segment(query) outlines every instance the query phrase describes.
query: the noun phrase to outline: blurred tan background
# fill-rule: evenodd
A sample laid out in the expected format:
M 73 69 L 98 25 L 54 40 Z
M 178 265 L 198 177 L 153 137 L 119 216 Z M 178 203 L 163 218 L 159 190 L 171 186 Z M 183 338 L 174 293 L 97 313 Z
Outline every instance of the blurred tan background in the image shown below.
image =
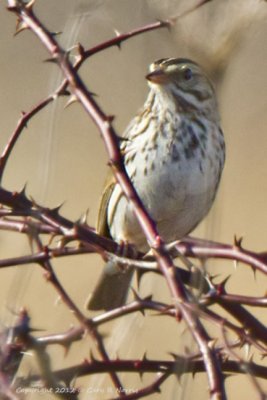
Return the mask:
M 173 56 L 191 57 L 203 64 L 214 79 L 216 84 L 227 148 L 226 165 L 218 197 L 211 213 L 194 234 L 206 238 L 232 243 L 234 234 L 244 237 L 244 246 L 256 250 L 267 250 L 267 156 L 267 67 L 266 26 L 267 2 L 257 0 L 214 0 L 191 14 L 179 20 L 172 31 L 162 30 L 145 34 L 124 43 L 121 50 L 112 48 L 88 60 L 80 72 L 91 90 L 97 93 L 99 102 L 107 113 L 116 115 L 115 126 L 120 134 L 143 102 L 147 92 L 145 76 L 148 64 L 158 58 Z M 77 103 L 64 110 L 66 99 L 60 99 L 35 117 L 23 133 L 7 166 L 3 184 L 8 190 L 19 190 L 27 182 L 27 193 L 40 203 L 49 206 L 55 206 L 63 202 L 62 214 L 75 220 L 89 208 L 89 223 L 94 226 L 98 201 L 107 169 L 105 149 L 96 129 Z M 87 48 L 114 36 L 115 31 L 124 32 L 146 23 L 175 15 L 197 3 L 197 1 L 123 0 L 82 1 L 62 0 L 37 0 L 36 12 L 51 31 L 62 31 L 60 42 L 68 48 L 80 42 Z M 56 88 L 62 78 L 57 66 L 43 62 L 48 56 L 39 41 L 28 30 L 14 38 L 15 17 L 6 11 L 2 1 L 0 12 L 0 105 L 1 119 L 0 152 L 15 127 L 21 111 L 26 111 Z M 61 303 L 57 301 L 56 293 L 44 279 L 39 266 L 24 266 L 0 271 L 1 326 L 14 323 L 15 314 L 22 306 L 28 309 L 34 326 L 52 333 L 67 329 L 75 320 Z M 168 358 L 167 351 L 180 352 L 188 340 L 176 324 L 164 318 L 160 320 L 160 333 L 157 319 L 148 322 L 139 317 L 134 319 L 130 317 L 123 327 L 114 327 L 115 341 L 109 345 L 115 350 L 119 347 L 119 354 L 138 357 L 147 349 L 150 358 Z M 54 261 L 58 275 L 73 298 L 81 308 L 93 287 L 103 262 L 98 256 L 81 256 Z M 210 269 L 222 276 L 233 275 L 228 287 L 231 292 L 264 295 L 266 284 L 262 277 L 258 283 L 249 269 L 242 267 L 235 270 L 231 263 L 210 263 Z M 192 381 L 183 380 L 180 386 L 173 377 L 163 388 L 162 394 L 150 398 L 207 399 L 206 383 L 203 377 L 197 377 Z M 90 339 L 72 347 L 67 358 L 58 346 L 51 348 L 54 369 L 80 362 L 89 355 Z M 8 234 L 1 232 L 0 237 L 0 258 L 29 253 L 27 239 L 17 234 Z M 150 288 L 162 298 L 167 295 L 167 290 L 156 278 Z M 246 379 L 241 378 L 240 398 L 248 399 L 249 387 Z M 103 380 L 90 382 L 83 379 L 80 384 L 88 388 L 111 384 Z M 85 394 L 80 398 L 105 399 L 107 394 Z M 33 371 L 32 357 L 25 358 L 23 369 Z M 236 382 L 231 378 L 226 384 L 230 393 Z M 108 333 L 110 326 L 104 326 L 103 331 Z M 27 399 L 36 399 L 36 395 L 28 395 Z M 204 385 L 200 391 L 199 382 Z M 137 384 L 134 378 L 131 385 Z

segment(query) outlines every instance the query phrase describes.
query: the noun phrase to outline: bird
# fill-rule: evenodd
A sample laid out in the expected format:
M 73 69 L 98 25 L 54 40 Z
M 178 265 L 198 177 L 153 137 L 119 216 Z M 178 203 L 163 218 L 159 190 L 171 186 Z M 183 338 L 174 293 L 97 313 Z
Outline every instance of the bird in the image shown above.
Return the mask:
M 152 63 L 146 76 L 149 91 L 143 106 L 132 120 L 124 132 L 120 147 L 127 173 L 146 210 L 155 223 L 160 236 L 166 244 L 181 239 L 193 231 L 208 213 L 214 201 L 220 181 L 225 161 L 225 144 L 224 137 L 220 124 L 220 118 L 215 90 L 211 81 L 199 64 L 187 58 L 162 58 Z M 109 172 L 100 202 L 96 229 L 98 234 L 111 238 L 117 242 L 133 244 L 139 251 L 147 252 L 149 247 L 143 232 L 135 215 L 132 204 L 126 198 L 121 187 L 116 181 L 113 174 Z M 122 268 L 114 262 L 108 261 L 98 282 L 86 305 L 89 310 L 111 310 L 125 304 L 134 271 L 133 267 Z

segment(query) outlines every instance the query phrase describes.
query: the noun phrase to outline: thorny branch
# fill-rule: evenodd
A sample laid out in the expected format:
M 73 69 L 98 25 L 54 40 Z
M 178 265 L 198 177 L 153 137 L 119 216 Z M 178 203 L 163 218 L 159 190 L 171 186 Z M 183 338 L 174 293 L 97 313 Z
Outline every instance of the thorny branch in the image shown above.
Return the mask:
M 104 141 L 109 158 L 109 162 L 117 181 L 120 185 L 124 194 L 133 207 L 134 212 L 139 223 L 144 233 L 150 247 L 157 259 L 159 267 L 164 275 L 174 301 L 177 312 L 181 314 L 187 325 L 199 348 L 202 353 L 208 379 L 211 399 L 225 399 L 225 391 L 221 372 L 220 363 L 213 350 L 209 345 L 210 338 L 201 322 L 192 310 L 186 305 L 190 303 L 190 297 L 180 279 L 175 279 L 175 268 L 162 240 L 159 235 L 153 221 L 145 209 L 139 197 L 128 176 L 124 166 L 123 159 L 119 149 L 118 137 L 112 125 L 112 117 L 106 115 L 92 96 L 87 88 L 68 59 L 67 53 L 60 47 L 53 36 L 47 30 L 33 12 L 32 6 L 28 7 L 19 3 L 14 7 L 10 7 L 10 11 L 15 11 L 25 26 L 35 33 L 49 52 L 54 60 L 57 62 L 69 83 L 72 94 L 81 104 L 86 112 L 98 127 Z
M 74 377 L 106 372 L 110 375 L 119 399 L 138 399 L 159 391 L 170 375 L 178 373 L 177 365 L 181 362 L 180 374 L 206 371 L 209 384 L 209 399 L 226 399 L 224 381 L 228 373 L 243 373 L 249 370 L 253 377 L 255 391 L 261 399 L 266 395 L 257 383 L 256 377 L 266 378 L 266 367 L 237 357 L 234 349 L 247 346 L 266 356 L 266 328 L 244 305 L 265 307 L 266 297 L 251 297 L 231 294 L 226 291 L 226 281 L 218 283 L 197 265 L 188 270 L 175 265 L 174 258 L 178 256 L 178 262 L 183 260 L 180 256 L 189 257 L 193 260 L 221 259 L 237 261 L 254 269 L 265 275 L 267 271 L 267 253 L 256 253 L 243 248 L 238 240 L 233 246 L 190 238 L 185 239 L 169 250 L 158 235 L 155 225 L 146 211 L 127 175 L 118 146 L 118 136 L 112 125 L 113 117 L 105 114 L 81 79 L 77 72 L 86 59 L 112 46 L 120 47 L 121 43 L 137 35 L 174 25 L 179 18 L 195 10 L 210 0 L 203 0 L 181 15 L 141 27 L 115 37 L 87 50 L 79 43 L 77 60 L 71 64 L 68 53 L 59 46 L 55 36 L 44 27 L 33 11 L 34 1 L 8 0 L 8 9 L 18 16 L 17 33 L 27 28 L 38 36 L 54 61 L 58 63 L 65 77 L 61 84 L 52 94 L 32 108 L 29 112 L 23 113 L 0 158 L 0 183 L 9 158 L 20 136 L 30 120 L 45 107 L 59 96 L 71 96 L 79 101 L 89 116 L 96 124 L 104 140 L 111 167 L 127 198 L 131 203 L 153 253 L 150 259 L 139 253 L 129 251 L 128 258 L 120 256 L 120 262 L 133 265 L 145 272 L 149 271 L 162 275 L 167 281 L 173 300 L 169 305 L 155 301 L 152 297 L 142 299 L 135 292 L 135 301 L 124 306 L 89 319 L 81 312 L 57 278 L 52 263 L 54 258 L 74 256 L 81 254 L 99 253 L 104 259 L 118 257 L 120 246 L 109 239 L 97 235 L 84 218 L 76 223 L 60 215 L 60 208 L 52 209 L 44 208 L 28 198 L 24 190 L 12 193 L 0 186 L 0 229 L 27 235 L 36 249 L 27 255 L 0 260 L 0 268 L 33 263 L 41 266 L 45 272 L 46 279 L 52 284 L 67 308 L 74 313 L 78 325 L 65 332 L 34 338 L 31 334 L 30 320 L 26 312 L 22 312 L 15 327 L 9 328 L 2 334 L 0 352 L 2 361 L 0 365 L 0 391 L 7 399 L 19 399 L 10 382 L 17 371 L 23 350 L 33 349 L 40 366 L 41 375 L 19 380 L 26 386 L 30 386 L 36 380 L 42 379 L 45 387 L 62 388 L 62 380 L 69 389 L 68 395 L 57 394 L 64 398 L 79 399 L 79 392 L 70 385 Z M 173 318 L 177 321 L 184 320 L 198 347 L 198 354 L 174 355 L 174 361 L 132 360 L 111 359 L 105 348 L 104 339 L 98 330 L 99 326 L 128 314 L 140 311 L 147 316 L 148 310 L 156 311 L 158 315 Z M 86 334 L 90 335 L 96 343 L 101 360 L 96 360 L 93 356 L 82 364 L 56 371 L 52 370 L 47 348 L 55 343 L 67 348 L 73 343 L 84 339 Z M 118 372 L 157 373 L 152 383 L 126 395 L 118 374 Z M 217 325 L 221 328 L 223 345 L 208 335 L 204 321 Z M 241 325 L 236 325 L 208 308 L 216 302 Z M 191 290 L 195 285 L 194 274 L 201 276 L 203 293 L 196 298 Z M 232 343 L 226 339 L 226 330 L 237 338 Z M 48 237 L 48 244 L 44 244 L 40 235 Z

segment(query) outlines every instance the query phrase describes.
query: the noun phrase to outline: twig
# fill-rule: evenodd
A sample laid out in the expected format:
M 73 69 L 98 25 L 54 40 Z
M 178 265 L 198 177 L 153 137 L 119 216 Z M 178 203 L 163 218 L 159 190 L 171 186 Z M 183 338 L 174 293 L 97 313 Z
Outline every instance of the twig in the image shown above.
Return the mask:
M 51 95 L 32 108 L 28 113 L 22 113 L 22 115 L 18 123 L 16 128 L 12 134 L 7 144 L 6 145 L 0 158 L 0 183 L 1 185 L 3 175 L 7 162 L 12 151 L 22 131 L 27 125 L 28 121 L 35 115 L 38 113 L 47 105 L 52 101 L 53 101 L 53 96 Z

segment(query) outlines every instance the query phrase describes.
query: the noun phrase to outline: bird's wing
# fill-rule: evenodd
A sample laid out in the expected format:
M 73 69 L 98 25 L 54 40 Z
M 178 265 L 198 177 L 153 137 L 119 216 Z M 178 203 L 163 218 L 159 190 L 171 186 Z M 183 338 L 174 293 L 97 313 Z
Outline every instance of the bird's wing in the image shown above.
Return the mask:
M 107 221 L 108 206 L 112 192 L 116 183 L 115 179 L 111 171 L 109 171 L 107 177 L 103 192 L 101 198 L 98 212 L 97 225 L 97 232 L 101 235 L 103 236 L 110 237 L 110 232 L 109 227 Z

